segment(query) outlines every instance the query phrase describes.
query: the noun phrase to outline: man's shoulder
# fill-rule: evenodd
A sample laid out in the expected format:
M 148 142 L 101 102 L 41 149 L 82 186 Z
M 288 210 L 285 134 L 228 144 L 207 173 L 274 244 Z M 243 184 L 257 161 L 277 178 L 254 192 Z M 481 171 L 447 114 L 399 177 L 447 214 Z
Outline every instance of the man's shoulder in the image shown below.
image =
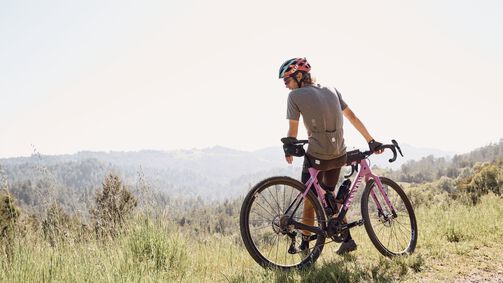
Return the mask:
M 308 86 L 295 89 L 290 91 L 290 95 L 301 95 L 306 94 L 313 93 L 320 89 L 320 86 L 318 85 L 311 85 L 313 86 Z

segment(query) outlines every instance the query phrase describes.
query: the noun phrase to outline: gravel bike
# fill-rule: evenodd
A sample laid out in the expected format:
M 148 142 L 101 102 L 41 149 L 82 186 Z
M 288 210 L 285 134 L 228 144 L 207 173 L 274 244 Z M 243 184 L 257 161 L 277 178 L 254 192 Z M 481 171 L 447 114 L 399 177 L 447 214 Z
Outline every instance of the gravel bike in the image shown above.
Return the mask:
M 325 244 L 332 242 L 344 242 L 350 229 L 363 224 L 371 241 L 380 253 L 388 257 L 407 255 L 412 253 L 416 246 L 418 233 L 416 220 L 412 205 L 400 185 L 388 178 L 377 176 L 372 172 L 367 159 L 374 152 L 355 150 L 347 152 L 346 166 L 351 166 L 352 172 L 344 178 L 348 191 L 340 205 L 340 211 L 331 209 L 316 175 L 321 171 L 309 167 L 310 179 L 304 184 L 295 179 L 284 176 L 271 177 L 256 184 L 249 192 L 243 202 L 240 215 L 240 225 L 241 235 L 246 248 L 254 260 L 263 267 L 283 269 L 301 269 L 311 266 L 320 256 Z M 366 185 L 361 196 L 361 219 L 348 223 L 344 220 L 363 179 Z M 392 140 L 392 144 L 381 145 L 378 149 L 389 149 L 394 153 L 389 162 L 396 161 L 398 151 L 403 156 L 397 141 Z M 307 240 L 315 242 L 314 246 L 300 252 L 296 247 L 302 238 L 302 232 L 310 234 Z M 304 202 L 309 202 L 314 209 L 314 219 L 304 217 Z M 304 154 L 303 146 L 309 142 L 305 140 L 295 140 L 294 145 Z M 354 172 L 358 172 L 351 185 L 350 177 Z M 303 222 L 314 223 L 314 225 L 308 225 Z

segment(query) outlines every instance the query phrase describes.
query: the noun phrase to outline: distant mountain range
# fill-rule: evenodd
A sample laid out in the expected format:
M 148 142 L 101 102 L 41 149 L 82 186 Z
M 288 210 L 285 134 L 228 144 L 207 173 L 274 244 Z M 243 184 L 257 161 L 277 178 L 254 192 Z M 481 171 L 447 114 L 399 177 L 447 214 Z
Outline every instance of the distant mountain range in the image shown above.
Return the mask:
M 377 155 L 371 157 L 371 161 L 376 165 L 382 168 L 390 168 L 395 170 L 398 169 L 409 160 L 418 160 L 424 157 L 432 155 L 437 158 L 442 157 L 449 159 L 453 157 L 456 153 L 452 151 L 446 151 L 437 149 L 429 148 L 421 148 L 415 147 L 411 145 L 405 144 L 400 144 L 400 147 L 404 155 L 402 158 L 399 154 L 396 161 L 392 163 L 388 163 L 388 159 L 393 155 L 389 152 L 382 154 L 386 157 L 382 158 L 381 156 Z
M 302 162 L 302 158 L 296 158 L 293 165 L 289 165 L 285 162 L 282 147 L 271 147 L 253 151 L 241 151 L 218 146 L 202 149 L 163 151 L 146 150 L 135 152 L 98 152 L 84 151 L 76 154 L 47 156 L 43 155 L 34 155 L 30 157 L 23 157 L 0 159 L 0 166 L 12 186 L 20 185 L 24 182 L 36 183 L 45 178 L 44 174 L 50 174 L 52 179 L 60 186 L 79 191 L 84 189 L 93 191 L 100 186 L 105 175 L 111 171 L 120 175 L 126 183 L 131 185 L 136 183 L 140 175 L 153 187 L 167 193 L 179 196 L 198 196 L 208 200 L 218 200 L 235 197 L 244 194 L 252 185 L 269 176 L 278 175 L 286 175 L 299 178 Z M 437 157 L 446 157 L 453 156 L 454 152 L 447 152 L 439 150 L 418 148 L 403 144 L 404 158 L 399 158 L 393 164 L 388 163 L 390 153 L 386 153 L 381 156 L 371 156 L 371 163 L 382 168 L 387 167 L 396 169 L 409 160 L 413 160 L 430 155 Z

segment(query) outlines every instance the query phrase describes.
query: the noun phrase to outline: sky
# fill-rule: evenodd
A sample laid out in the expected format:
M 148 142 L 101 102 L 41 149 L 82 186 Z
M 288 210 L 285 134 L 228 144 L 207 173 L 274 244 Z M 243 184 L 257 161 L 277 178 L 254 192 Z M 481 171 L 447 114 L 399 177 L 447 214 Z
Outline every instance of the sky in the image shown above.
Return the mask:
M 499 1 L 256 1 L 50 1 L 22 1 L 0 0 L 0 157 L 29 156 L 35 151 L 45 154 L 66 154 L 85 150 L 100 151 L 174 150 L 220 146 L 249 151 L 271 146 L 280 146 L 280 139 L 287 133 L 286 106 L 288 91 L 277 77 L 279 66 L 291 57 L 306 57 L 312 66 L 312 74 L 321 85 L 337 87 L 345 100 L 376 140 L 387 142 L 393 139 L 419 147 L 434 148 L 463 153 L 499 140 L 503 135 L 503 16 L 503 2 Z M 365 139 L 345 120 L 345 140 L 348 147 L 366 148 Z M 307 136 L 301 127 L 299 138 Z

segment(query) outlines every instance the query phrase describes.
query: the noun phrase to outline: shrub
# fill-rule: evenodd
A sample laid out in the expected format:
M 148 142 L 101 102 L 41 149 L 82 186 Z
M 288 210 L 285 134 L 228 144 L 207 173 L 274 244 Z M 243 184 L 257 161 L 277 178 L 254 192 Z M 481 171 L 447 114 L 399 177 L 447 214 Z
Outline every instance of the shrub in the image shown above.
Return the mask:
M 458 181 L 458 188 L 462 194 L 465 194 L 472 204 L 477 204 L 481 196 L 491 192 L 497 195 L 503 195 L 503 169 L 500 162 L 497 163 L 490 163 L 476 164 L 473 169 L 473 174 L 463 178 Z M 461 196 L 461 200 L 465 197 Z
M 102 190 L 96 192 L 95 207 L 89 211 L 94 222 L 94 227 L 98 237 L 108 236 L 112 237 L 116 237 L 124 225 L 126 221 L 130 216 L 133 210 L 137 205 L 137 200 L 127 188 L 123 184 L 119 177 L 110 173 L 105 179 Z
M 456 243 L 461 241 L 465 239 L 466 237 L 461 230 L 453 227 L 448 227 L 445 232 L 444 235 L 446 238 L 448 242 Z
M 457 190 L 455 184 L 456 186 L 455 180 L 454 180 L 451 178 L 444 176 L 442 176 L 436 183 L 436 184 L 441 191 L 446 192 L 450 194 L 457 192 L 455 191 Z
M 0 195 L 0 241 L 1 251 L 4 256 L 6 256 L 8 261 L 12 260 L 13 254 L 13 248 L 15 232 L 15 226 L 16 222 L 20 215 L 19 210 L 16 205 L 13 197 L 6 191 L 6 193 Z
M 62 243 L 68 240 L 71 228 L 71 221 L 70 217 L 57 203 L 53 203 L 47 211 L 46 218 L 42 222 L 42 230 L 44 235 L 44 239 L 48 241 L 51 247 L 55 247 L 58 243 Z
M 169 271 L 183 275 L 187 266 L 188 260 L 186 249 L 187 249 L 185 241 L 174 233 L 167 233 L 160 223 L 154 224 L 146 219 L 141 225 L 133 228 L 128 239 L 128 244 L 134 264 L 140 264 L 151 270 L 156 272 Z

